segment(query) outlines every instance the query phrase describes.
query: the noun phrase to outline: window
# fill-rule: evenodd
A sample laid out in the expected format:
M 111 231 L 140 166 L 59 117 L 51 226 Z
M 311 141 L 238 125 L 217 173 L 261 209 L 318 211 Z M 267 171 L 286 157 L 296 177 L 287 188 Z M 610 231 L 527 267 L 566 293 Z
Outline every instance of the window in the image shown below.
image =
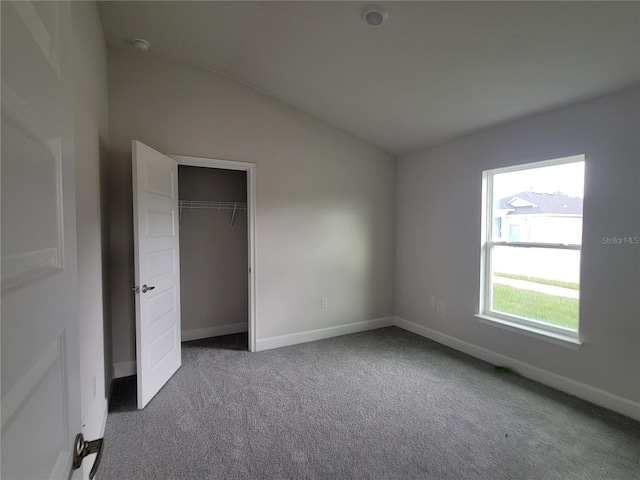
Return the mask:
M 582 237 L 582 217 L 584 178 L 584 155 L 570 157 L 483 171 L 482 250 L 479 317 L 483 320 L 510 329 L 561 342 L 579 345 L 579 274 Z

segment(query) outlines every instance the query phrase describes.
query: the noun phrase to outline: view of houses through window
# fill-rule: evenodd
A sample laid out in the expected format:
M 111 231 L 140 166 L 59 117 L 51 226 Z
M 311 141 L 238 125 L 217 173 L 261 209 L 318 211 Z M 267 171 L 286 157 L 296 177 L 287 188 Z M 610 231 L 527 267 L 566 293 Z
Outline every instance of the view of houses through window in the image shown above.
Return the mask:
M 577 338 L 579 310 L 579 274 L 582 231 L 584 171 L 584 155 L 492 170 L 484 172 L 485 234 L 483 241 L 483 275 L 480 313 L 526 326 Z

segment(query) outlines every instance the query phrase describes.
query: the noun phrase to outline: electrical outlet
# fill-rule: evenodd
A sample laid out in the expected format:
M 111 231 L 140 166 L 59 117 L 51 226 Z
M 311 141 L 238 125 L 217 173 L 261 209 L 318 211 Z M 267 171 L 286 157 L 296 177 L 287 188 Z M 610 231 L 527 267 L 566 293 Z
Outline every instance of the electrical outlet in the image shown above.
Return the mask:
M 328 298 L 321 298 L 321 308 L 328 308 Z
M 437 311 L 442 312 L 444 312 L 445 306 L 444 302 L 440 300 L 438 300 L 436 304 L 436 307 Z

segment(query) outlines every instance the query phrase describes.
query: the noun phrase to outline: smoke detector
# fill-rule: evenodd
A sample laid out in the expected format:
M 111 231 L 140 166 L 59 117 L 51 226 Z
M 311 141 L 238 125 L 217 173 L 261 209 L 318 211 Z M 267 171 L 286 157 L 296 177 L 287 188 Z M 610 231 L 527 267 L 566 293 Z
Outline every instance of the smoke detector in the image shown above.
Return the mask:
M 140 38 L 136 38 L 131 41 L 132 46 L 137 49 L 141 51 L 146 51 L 150 48 L 150 44 L 149 42 L 145 40 Z
M 371 4 L 364 7 L 361 12 L 361 16 L 363 20 L 366 23 L 371 26 L 378 26 L 387 20 L 388 16 L 388 12 L 380 5 Z

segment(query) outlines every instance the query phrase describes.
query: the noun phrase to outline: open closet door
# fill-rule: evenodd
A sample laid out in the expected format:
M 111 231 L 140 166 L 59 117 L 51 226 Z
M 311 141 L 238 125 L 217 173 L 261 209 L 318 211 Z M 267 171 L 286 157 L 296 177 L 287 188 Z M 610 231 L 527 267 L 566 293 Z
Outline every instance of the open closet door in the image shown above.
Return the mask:
M 179 257 L 178 167 L 176 161 L 135 140 L 132 143 L 133 163 L 134 251 L 135 263 L 136 323 L 137 402 L 139 409 L 143 409 L 181 365 L 180 286 Z

